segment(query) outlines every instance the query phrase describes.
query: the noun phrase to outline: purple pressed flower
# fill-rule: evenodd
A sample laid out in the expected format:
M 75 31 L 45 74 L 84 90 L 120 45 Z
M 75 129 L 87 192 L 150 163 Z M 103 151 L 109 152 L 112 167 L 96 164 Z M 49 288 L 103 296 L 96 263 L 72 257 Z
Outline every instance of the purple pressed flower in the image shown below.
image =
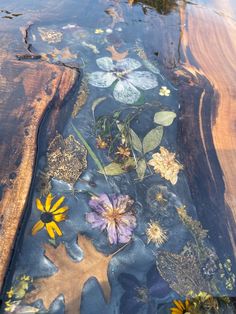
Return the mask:
M 106 229 L 107 231 L 109 242 L 112 244 L 123 243 L 127 243 L 131 238 L 133 231 L 136 226 L 136 218 L 132 212 L 132 208 L 134 201 L 127 195 L 121 195 L 117 196 L 113 194 L 109 196 L 106 194 L 102 194 L 98 197 L 92 197 L 89 203 L 90 206 L 94 211 L 86 214 L 86 219 L 92 226 L 92 228 L 98 228 L 102 231 Z

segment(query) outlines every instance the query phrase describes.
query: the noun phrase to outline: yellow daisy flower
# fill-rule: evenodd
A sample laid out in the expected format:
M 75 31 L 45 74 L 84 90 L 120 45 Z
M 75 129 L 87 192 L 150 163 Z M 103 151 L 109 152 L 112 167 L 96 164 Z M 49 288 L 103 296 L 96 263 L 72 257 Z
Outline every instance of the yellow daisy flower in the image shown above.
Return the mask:
M 180 300 L 175 300 L 173 301 L 176 307 L 172 308 L 171 309 L 171 314 L 191 314 L 190 309 L 190 304 L 189 300 L 187 300 L 184 302 L 183 302 Z
M 40 219 L 33 227 L 32 230 L 32 235 L 34 235 L 38 232 L 45 227 L 47 231 L 50 238 L 55 239 L 55 232 L 58 236 L 62 236 L 62 232 L 58 226 L 57 223 L 65 220 L 66 218 L 66 212 L 68 211 L 68 207 L 66 206 L 60 207 L 63 202 L 65 198 L 64 196 L 60 198 L 52 205 L 52 201 L 54 198 L 52 194 L 51 193 L 47 196 L 44 206 L 41 201 L 41 200 L 37 198 L 36 201 L 36 205 L 38 210 L 42 212 Z

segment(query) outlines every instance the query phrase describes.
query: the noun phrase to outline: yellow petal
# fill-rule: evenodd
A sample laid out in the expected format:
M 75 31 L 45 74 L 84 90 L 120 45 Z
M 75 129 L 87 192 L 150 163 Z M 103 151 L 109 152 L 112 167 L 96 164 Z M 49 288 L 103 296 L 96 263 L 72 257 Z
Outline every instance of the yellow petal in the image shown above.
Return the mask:
M 173 301 L 175 305 L 176 305 L 178 309 L 183 309 L 184 311 L 184 306 L 182 302 L 182 301 L 175 300 Z
M 62 207 L 54 211 L 53 214 L 54 215 L 60 214 L 65 212 L 68 211 L 69 207 L 68 209 L 68 206 L 63 206 L 65 207 Z
M 189 309 L 190 303 L 188 299 L 187 298 L 185 302 L 186 310 L 188 310 Z
M 46 197 L 45 208 L 46 212 L 48 212 L 49 211 L 51 206 L 51 202 L 53 199 L 54 198 L 52 194 L 50 194 L 52 193 L 48 194 L 47 199 Z
M 183 314 L 183 311 L 177 308 L 171 308 L 171 314 Z
M 38 232 L 44 227 L 44 223 L 40 220 L 33 226 L 32 231 L 32 235 L 34 235 Z
M 42 204 L 41 200 L 38 198 L 36 198 L 36 205 L 37 209 L 43 212 L 45 212 L 44 206 Z
M 65 198 L 63 195 L 60 199 L 59 197 L 59 200 L 54 204 L 50 210 L 51 213 L 57 210 L 59 207 L 63 202 Z
M 46 229 L 48 233 L 48 235 L 51 237 L 49 238 L 55 239 L 55 235 L 52 227 L 52 222 L 48 223 L 46 223 Z
M 54 221 L 59 222 L 64 221 L 66 218 L 66 214 L 56 214 L 58 215 L 53 215 L 53 217 Z
M 56 232 L 58 236 L 62 236 L 62 232 L 56 223 L 54 221 L 50 223 L 53 230 L 54 231 Z

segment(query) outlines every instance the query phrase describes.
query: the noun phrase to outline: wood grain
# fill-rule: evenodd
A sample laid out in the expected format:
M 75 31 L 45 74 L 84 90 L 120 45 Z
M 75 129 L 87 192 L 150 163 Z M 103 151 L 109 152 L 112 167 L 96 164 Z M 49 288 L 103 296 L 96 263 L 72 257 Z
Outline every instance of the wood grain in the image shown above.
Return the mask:
M 234 11 L 233 0 L 223 1 L 213 1 L 209 8 L 198 5 L 189 5 L 181 9 L 182 38 L 181 42 L 184 61 L 183 65 L 189 76 L 186 85 L 190 83 L 193 87 L 191 96 L 189 91 L 182 85 L 182 96 L 185 103 L 180 133 L 185 137 L 185 159 L 189 166 L 188 168 L 190 184 L 193 194 L 199 205 L 200 214 L 203 222 L 209 228 L 212 236 L 220 245 L 221 249 L 228 246 L 228 239 L 235 257 L 236 255 L 236 231 L 235 227 L 236 219 L 236 179 L 236 130 L 235 126 L 236 114 L 236 65 L 235 61 L 236 51 L 236 23 L 231 16 Z M 190 127 L 187 132 L 187 125 L 195 130 L 194 135 Z M 188 110 L 187 105 L 191 106 Z
M 0 50 L 0 92 L 1 96 L 0 103 L 0 187 L 1 194 L 0 207 L 0 288 L 1 288 L 6 270 L 10 259 L 14 242 L 24 210 L 29 192 L 34 169 L 37 146 L 37 135 L 40 124 L 46 112 L 50 106 L 60 106 L 66 96 L 76 83 L 79 73 L 75 70 L 50 64 L 40 61 L 18 62 L 12 49 L 6 47 L 17 47 L 16 52 L 28 53 L 25 49 L 19 30 L 15 36 L 10 33 L 0 33 L 1 38 L 4 42 L 4 46 Z

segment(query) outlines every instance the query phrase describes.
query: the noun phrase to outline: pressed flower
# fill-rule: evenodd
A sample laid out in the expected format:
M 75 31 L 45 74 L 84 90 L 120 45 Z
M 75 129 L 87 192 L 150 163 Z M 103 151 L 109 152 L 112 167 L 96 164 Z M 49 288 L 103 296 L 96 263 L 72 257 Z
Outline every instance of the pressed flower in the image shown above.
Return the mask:
M 96 138 L 96 142 L 97 148 L 102 149 L 106 149 L 108 147 L 108 143 L 103 139 L 102 140 L 101 136 L 99 136 Z
M 133 213 L 132 209 L 134 201 L 127 195 L 112 195 L 102 194 L 98 197 L 92 197 L 89 203 L 90 206 L 94 211 L 86 214 L 86 220 L 91 224 L 93 228 L 98 228 L 103 231 L 103 229 L 107 231 L 109 241 L 111 244 L 124 243 L 129 242 L 132 236 L 133 231 L 136 226 L 136 218 Z
M 155 75 L 150 72 L 146 71 L 134 71 L 142 66 L 140 62 L 134 59 L 130 58 L 126 58 L 122 60 L 118 61 L 114 64 L 112 59 L 108 57 L 104 57 L 96 60 L 98 67 L 103 70 L 92 73 L 89 76 L 89 83 L 94 86 L 102 88 L 110 87 L 113 83 L 117 81 L 113 93 L 114 98 L 118 101 L 123 103 L 132 104 L 136 102 L 139 98 L 141 94 L 137 88 L 143 90 L 147 90 L 155 88 L 158 84 L 157 80 Z
M 104 30 L 100 29 L 95 29 L 95 34 L 100 34 L 104 33 Z
M 148 222 L 148 228 L 146 229 L 146 233 L 148 241 L 147 241 L 148 243 L 152 242 L 160 245 L 167 241 L 167 236 L 166 232 L 160 225 L 158 221 L 153 221 L 151 220 L 149 224 Z
M 16 308 L 19 303 L 20 302 L 15 301 L 11 301 L 9 300 L 5 302 L 5 312 L 14 312 Z
M 159 94 L 161 96 L 170 96 L 170 92 L 171 92 L 166 86 L 162 86 L 160 89 Z
M 124 146 L 120 146 L 117 148 L 117 152 L 114 154 L 118 155 L 123 158 L 129 158 L 131 154 L 131 152 L 129 148 Z
M 164 298 L 168 295 L 171 290 L 166 282 L 160 275 L 155 266 L 154 266 L 148 271 L 145 282 L 139 282 L 136 277 L 132 275 L 127 273 L 123 273 L 119 275 L 118 280 L 124 290 L 124 293 L 121 298 L 120 303 L 120 313 L 126 314 L 141 313 L 156 313 L 156 300 Z
M 190 304 L 189 300 L 187 300 L 184 302 L 183 302 L 180 300 L 175 300 L 173 301 L 176 307 L 172 308 L 171 309 L 171 314 L 191 314 L 190 309 Z
M 156 153 L 152 155 L 152 159 L 147 163 L 152 166 L 153 166 L 156 173 L 160 173 L 161 176 L 167 180 L 169 180 L 174 186 L 177 182 L 178 178 L 178 174 L 181 169 L 183 169 L 183 167 L 175 158 L 175 153 L 173 153 L 169 152 L 166 148 L 162 147 L 160 147 L 160 153 Z
M 6 292 L 8 298 L 11 299 L 12 298 L 14 294 L 14 290 L 12 286 L 10 290 Z
M 156 201 L 161 204 L 163 204 L 168 201 L 164 198 L 164 197 L 162 192 L 158 192 L 155 196 Z
M 21 276 L 20 280 L 23 281 L 28 281 L 32 282 L 33 280 L 30 276 L 24 275 L 22 276 Z
M 171 194 L 168 190 L 166 186 L 160 185 L 155 185 L 157 184 L 153 185 L 147 190 L 147 202 L 149 206 L 152 210 L 154 210 L 159 213 L 165 211 L 166 207 L 167 208 L 169 201 L 170 196 L 171 198 Z
M 60 198 L 53 204 L 52 205 L 52 200 L 54 199 L 53 195 L 51 193 L 47 196 L 44 206 L 41 201 L 41 200 L 37 198 L 36 201 L 36 205 L 38 210 L 41 211 L 41 216 L 39 221 L 33 226 L 32 231 L 32 235 L 34 235 L 38 232 L 45 227 L 47 231 L 50 238 L 55 239 L 55 232 L 58 236 L 62 236 L 62 232 L 58 226 L 57 223 L 65 220 L 66 218 L 66 212 L 68 211 L 68 207 L 66 206 L 60 207 L 64 201 L 65 197 L 64 196 Z

